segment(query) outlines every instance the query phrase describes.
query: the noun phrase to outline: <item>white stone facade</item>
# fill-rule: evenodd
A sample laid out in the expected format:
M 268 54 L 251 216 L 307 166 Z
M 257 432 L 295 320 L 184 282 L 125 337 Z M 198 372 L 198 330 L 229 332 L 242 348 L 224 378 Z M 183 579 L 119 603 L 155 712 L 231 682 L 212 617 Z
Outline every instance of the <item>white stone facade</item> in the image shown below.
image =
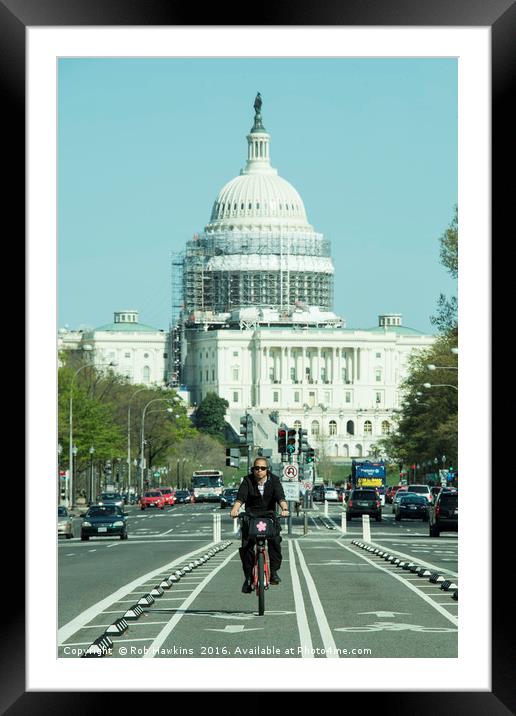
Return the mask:
M 395 427 L 395 409 L 400 407 L 399 385 L 407 373 L 407 360 L 412 351 L 430 347 L 435 338 L 408 329 L 407 335 L 399 325 L 395 332 L 385 328 L 382 332 L 344 329 L 288 329 L 260 327 L 252 330 L 189 331 L 186 365 L 186 381 L 190 389 L 192 402 L 198 404 L 211 391 L 228 400 L 230 410 L 258 409 L 278 412 L 280 421 L 291 427 L 307 428 L 310 445 L 322 449 L 329 457 L 358 457 L 367 455 L 372 445 Z

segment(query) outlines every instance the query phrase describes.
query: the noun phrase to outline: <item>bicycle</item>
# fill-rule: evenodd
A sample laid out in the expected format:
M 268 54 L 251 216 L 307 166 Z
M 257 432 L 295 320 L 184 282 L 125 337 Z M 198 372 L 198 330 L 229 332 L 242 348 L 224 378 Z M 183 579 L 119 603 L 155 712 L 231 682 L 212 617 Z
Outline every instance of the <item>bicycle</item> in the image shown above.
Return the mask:
M 252 581 L 251 588 L 256 591 L 258 598 L 258 613 L 260 616 L 264 615 L 265 607 L 265 590 L 269 589 L 270 577 L 269 560 L 266 545 L 266 540 L 277 536 L 277 531 L 276 520 L 281 518 L 273 511 L 265 511 L 258 516 L 247 512 L 237 515 L 241 525 L 241 530 L 245 520 L 248 524 L 248 536 L 255 539 L 255 556 L 252 577 Z

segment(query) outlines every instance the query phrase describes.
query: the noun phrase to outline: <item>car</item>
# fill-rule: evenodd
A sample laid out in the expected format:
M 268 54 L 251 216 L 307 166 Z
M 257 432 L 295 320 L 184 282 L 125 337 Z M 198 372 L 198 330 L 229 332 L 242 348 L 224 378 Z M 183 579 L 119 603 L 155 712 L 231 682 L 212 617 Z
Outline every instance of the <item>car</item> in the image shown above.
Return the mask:
M 115 505 L 122 508 L 124 503 L 123 497 L 120 493 L 114 492 L 104 492 L 100 494 L 100 495 L 98 500 L 96 504 L 101 505 Z
M 175 504 L 176 500 L 175 492 L 169 487 L 160 487 L 159 490 L 164 497 L 165 505 L 169 505 L 171 506 Z
M 385 493 L 385 502 L 391 504 L 396 493 L 400 488 L 402 486 L 398 485 L 391 485 L 393 486 L 388 486 Z
M 397 504 L 401 496 L 407 494 L 408 490 L 408 486 L 400 486 L 399 488 L 394 495 L 392 499 L 392 513 L 396 512 L 395 511 L 396 504 Z
M 220 500 L 220 508 L 223 509 L 228 507 L 232 507 L 235 502 L 238 493 L 238 489 L 225 489 L 221 495 Z
M 156 490 L 151 490 L 144 492 L 140 499 L 140 506 L 141 510 L 145 510 L 146 508 L 155 507 L 160 509 L 164 509 L 165 503 L 164 497 L 160 491 Z
M 72 518 L 68 511 L 66 507 L 62 506 L 58 506 L 58 536 L 64 535 L 67 540 L 73 537 L 73 531 Z
M 432 495 L 429 484 L 411 484 L 407 486 L 408 491 L 411 492 L 424 495 L 428 503 L 432 503 Z
M 133 492 L 130 493 L 128 498 L 127 492 L 123 492 L 122 495 L 125 504 L 133 505 L 138 503 L 138 495 Z
M 367 514 L 375 517 L 376 521 L 381 521 L 382 517 L 382 508 L 380 496 L 375 489 L 361 488 L 356 488 L 351 491 L 347 502 L 346 511 L 346 520 L 349 521 L 353 518 Z
M 431 490 L 432 498 L 432 502 L 435 503 L 435 500 L 438 494 L 441 492 L 442 488 L 441 486 L 433 486 L 429 489 Z
M 428 512 L 429 506 L 428 501 L 425 496 L 409 491 L 401 493 L 399 500 L 396 503 L 394 511 L 395 517 L 395 521 L 401 521 L 402 518 L 417 519 L 421 519 L 424 521 L 428 521 Z
M 449 489 L 443 488 L 437 496 L 434 503 L 429 508 L 429 537 L 439 537 L 442 531 L 458 531 L 458 491 L 454 489 Z
M 182 504 L 191 502 L 191 493 L 187 490 L 177 490 L 175 494 L 176 496 L 176 501 L 178 504 Z
M 324 494 L 325 486 L 322 484 L 317 484 L 313 486 L 312 492 L 312 496 L 313 502 L 320 502 L 324 501 Z
M 324 498 L 322 498 L 326 501 L 332 501 L 336 502 L 339 500 L 338 495 L 337 489 L 334 487 L 325 487 L 324 490 Z
M 85 514 L 84 514 L 80 532 L 81 541 L 88 541 L 91 536 L 110 537 L 119 536 L 122 541 L 128 538 L 127 530 L 126 513 L 119 507 L 113 504 L 103 505 L 91 505 Z

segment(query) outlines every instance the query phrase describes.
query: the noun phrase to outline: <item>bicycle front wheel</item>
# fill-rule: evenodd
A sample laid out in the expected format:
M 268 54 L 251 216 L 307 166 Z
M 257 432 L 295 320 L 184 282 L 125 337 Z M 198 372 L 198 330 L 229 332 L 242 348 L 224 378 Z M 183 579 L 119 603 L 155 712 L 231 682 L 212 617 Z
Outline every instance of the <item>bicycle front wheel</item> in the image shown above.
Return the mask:
M 260 551 L 258 554 L 258 582 L 257 586 L 258 600 L 258 614 L 263 616 L 265 607 L 265 581 L 264 558 L 264 553 Z

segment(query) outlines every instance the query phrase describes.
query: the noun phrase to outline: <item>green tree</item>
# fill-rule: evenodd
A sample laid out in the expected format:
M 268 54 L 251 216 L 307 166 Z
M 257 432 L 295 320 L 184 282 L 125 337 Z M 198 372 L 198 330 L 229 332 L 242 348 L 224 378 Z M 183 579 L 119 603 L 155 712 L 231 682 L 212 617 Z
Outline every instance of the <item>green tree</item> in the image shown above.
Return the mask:
M 199 430 L 208 434 L 220 440 L 224 440 L 224 434 L 226 421 L 225 420 L 226 409 L 229 407 L 228 401 L 220 397 L 213 392 L 209 392 L 199 405 L 195 413 L 195 425 Z
M 458 272 L 458 208 L 455 204 L 453 218 L 445 232 L 440 236 L 440 258 L 442 264 L 453 278 L 457 278 Z M 443 294 L 440 294 L 438 301 L 437 314 L 430 317 L 431 324 L 437 328 L 438 332 L 442 334 L 450 332 L 457 331 L 457 313 L 458 309 L 457 298 L 453 296 L 449 299 Z

